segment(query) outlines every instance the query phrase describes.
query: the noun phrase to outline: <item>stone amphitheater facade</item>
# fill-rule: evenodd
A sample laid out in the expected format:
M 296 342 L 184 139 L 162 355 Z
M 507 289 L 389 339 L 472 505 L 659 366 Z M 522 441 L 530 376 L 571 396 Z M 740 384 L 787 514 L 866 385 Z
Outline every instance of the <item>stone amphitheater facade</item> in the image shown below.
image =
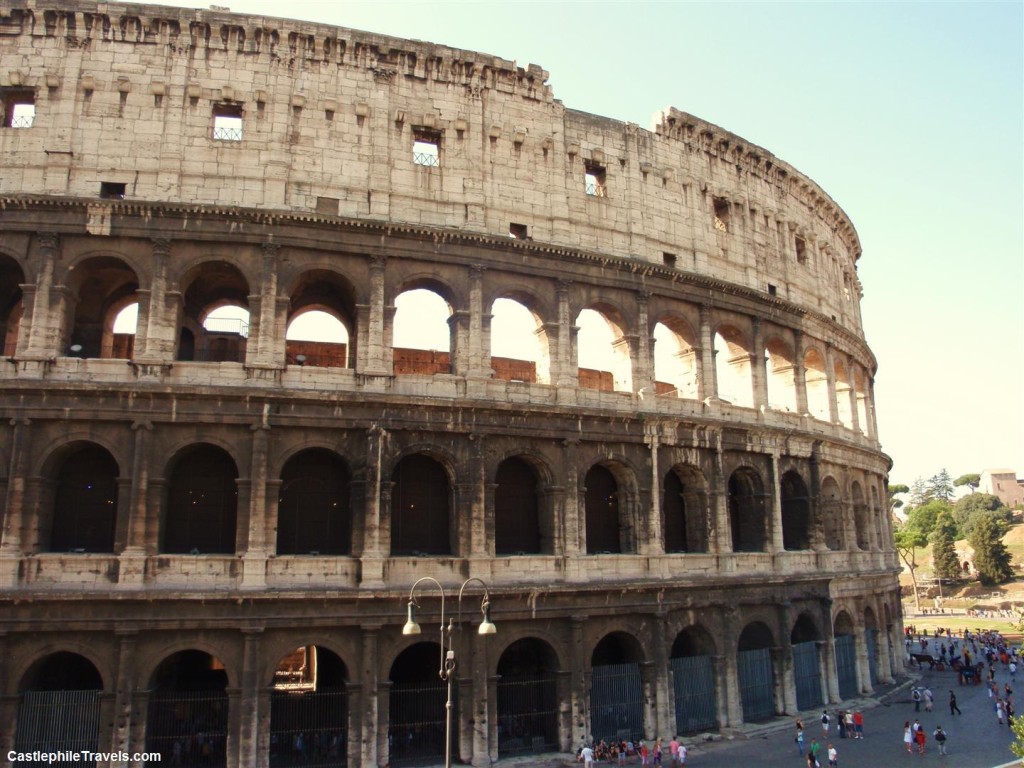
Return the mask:
M 402 635 L 410 585 L 428 575 L 448 589 L 447 615 L 477 615 L 481 580 L 489 587 L 496 636 L 456 629 L 455 758 L 475 765 L 522 752 L 572 749 L 588 738 L 652 738 L 720 729 L 840 702 L 889 681 L 901 671 L 898 570 L 886 503 L 888 460 L 879 447 L 871 386 L 877 365 L 861 331 L 858 235 L 844 211 L 812 180 L 766 150 L 676 108 L 659 112 L 651 129 L 571 110 L 553 97 L 546 72 L 489 55 L 306 22 L 128 4 L 7 0 L 0 12 L 0 339 L 0 500 L 0 738 L 3 749 L 84 748 L 129 753 L 161 751 L 171 764 L 387 766 L 441 755 L 445 698 L 438 678 L 440 601 L 436 588 L 417 592 L 424 635 Z M 417 288 L 442 296 L 449 308 L 450 349 L 436 351 L 395 348 L 396 298 Z M 492 308 L 502 298 L 528 309 L 539 356 L 529 360 L 491 355 Z M 602 315 L 614 338 L 606 371 L 579 367 L 576 320 L 587 308 Z M 315 343 L 287 339 L 290 321 L 314 308 L 339 320 L 348 338 Z M 249 311 L 248 331 L 207 328 L 210 311 L 229 304 Z M 137 304 L 135 333 L 114 332 L 114 317 Z M 655 365 L 655 335 L 673 348 L 674 368 Z M 470 578 L 461 607 L 452 596 Z

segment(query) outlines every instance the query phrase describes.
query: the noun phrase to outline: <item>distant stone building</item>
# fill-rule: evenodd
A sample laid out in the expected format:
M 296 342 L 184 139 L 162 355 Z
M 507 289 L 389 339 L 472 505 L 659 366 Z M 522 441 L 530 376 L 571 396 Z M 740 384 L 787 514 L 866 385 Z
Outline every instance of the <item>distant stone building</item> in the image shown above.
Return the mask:
M 310 23 L 206 11 L 70 0 L 7 0 L 0 9 L 0 409 L 0 755 L 37 748 L 163 753 L 163 764 L 395 766 L 439 760 L 445 746 L 438 595 L 420 593 L 421 637 L 402 635 L 409 586 L 424 575 L 456 589 L 471 576 L 489 584 L 496 636 L 456 631 L 454 754 L 474 766 L 524 752 L 571 749 L 585 739 L 660 736 L 720 729 L 854 698 L 901 671 L 899 571 L 885 502 L 889 458 L 880 450 L 874 408 L 875 359 L 863 336 L 857 263 L 862 247 L 850 219 L 817 183 L 766 150 L 676 108 L 662 111 L 651 130 L 567 108 L 553 97 L 546 72 L 480 53 Z M 393 338 L 402 298 L 412 290 L 430 291 L 447 306 L 448 349 L 400 349 Z M 524 310 L 527 356 L 493 354 L 491 325 L 501 301 Z M 578 333 L 585 310 L 599 314 L 612 334 L 603 368 L 580 368 Z M 316 310 L 336 323 L 330 338 L 294 339 L 293 322 Z M 225 306 L 244 312 L 232 325 L 213 321 Z
M 1019 480 L 1013 470 L 1004 468 L 985 469 L 980 476 L 979 491 L 997 496 L 1007 507 L 1013 507 L 1019 505 L 1024 505 L 1024 480 Z

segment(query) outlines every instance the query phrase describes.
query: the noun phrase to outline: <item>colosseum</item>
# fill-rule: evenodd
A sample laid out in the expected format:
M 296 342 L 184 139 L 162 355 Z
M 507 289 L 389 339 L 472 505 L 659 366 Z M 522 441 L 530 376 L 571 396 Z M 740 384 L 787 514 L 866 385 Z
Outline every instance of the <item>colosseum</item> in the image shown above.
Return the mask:
M 898 570 L 885 495 L 889 462 L 878 441 L 872 384 L 877 365 L 861 330 L 858 235 L 846 214 L 815 182 L 765 149 L 673 107 L 658 112 L 649 128 L 572 110 L 554 98 L 546 71 L 490 55 L 308 22 L 142 5 L 50 0 L 6 0 L 0 14 L 0 389 L 0 499 L 0 738 L 3 750 L 61 749 L 119 753 L 98 764 L 135 765 L 134 752 L 161 752 L 166 763 L 232 766 L 396 766 L 452 760 L 480 766 L 512 755 L 570 750 L 593 738 L 649 738 L 722 731 L 855 698 L 901 674 Z M 443 344 L 399 342 L 398 328 L 438 331 Z M 583 358 L 585 328 L 593 329 L 598 364 Z M 477 633 L 485 601 L 496 633 Z M 447 691 L 453 696 L 450 742 L 445 739 Z M 402 631 L 413 608 L 422 634 Z

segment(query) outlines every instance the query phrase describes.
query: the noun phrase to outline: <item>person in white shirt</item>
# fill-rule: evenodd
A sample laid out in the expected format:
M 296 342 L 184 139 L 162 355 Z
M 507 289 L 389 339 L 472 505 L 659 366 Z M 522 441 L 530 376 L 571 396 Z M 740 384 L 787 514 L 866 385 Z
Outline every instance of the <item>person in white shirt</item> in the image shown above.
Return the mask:
M 594 764 L 594 753 L 591 747 L 585 745 L 582 749 L 580 755 L 580 759 L 583 761 L 586 768 L 591 768 Z

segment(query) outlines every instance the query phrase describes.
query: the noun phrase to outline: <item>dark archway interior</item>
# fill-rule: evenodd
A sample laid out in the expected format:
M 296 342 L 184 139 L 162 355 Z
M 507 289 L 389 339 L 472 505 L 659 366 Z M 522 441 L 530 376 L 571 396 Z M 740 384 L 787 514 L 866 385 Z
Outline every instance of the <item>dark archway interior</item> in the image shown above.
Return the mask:
M 510 458 L 501 463 L 496 474 L 497 487 L 494 498 L 495 520 L 495 552 L 499 555 L 522 554 L 533 554 L 541 552 L 541 538 L 538 503 L 537 475 L 533 468 L 520 458 Z
M 643 654 L 637 641 L 633 638 L 623 633 L 613 633 L 604 637 L 597 645 L 592 653 L 591 666 L 593 667 L 631 663 L 639 663 L 643 661 Z
M 300 452 L 288 461 L 282 471 L 278 513 L 277 554 L 291 554 L 347 555 L 351 550 L 351 525 L 349 472 L 344 462 L 334 453 L 320 448 Z
M 56 480 L 52 525 L 49 540 L 49 550 L 56 552 L 113 552 L 118 501 L 118 465 L 107 449 L 94 445 L 87 445 L 68 455 L 59 468 Z
M 791 470 L 784 474 L 780 484 L 783 539 L 784 549 L 792 551 L 797 550 L 806 550 L 810 548 L 810 504 L 808 490 L 803 480 L 797 472 Z
M 586 535 L 587 554 L 614 553 L 622 553 L 618 485 L 611 471 L 601 465 L 594 465 L 588 472 L 585 479 Z
M 748 468 L 742 468 L 735 471 L 730 477 L 728 485 L 730 520 L 732 529 L 733 551 L 738 552 L 763 552 L 766 546 L 766 535 L 763 490 L 761 480 L 755 472 Z
M 87 658 L 72 652 L 62 651 L 46 656 L 32 664 L 21 680 L 20 691 L 102 690 L 103 685 L 101 676 L 95 666 Z
M 452 551 L 450 532 L 450 489 L 448 476 L 441 464 L 428 456 L 416 454 L 402 459 L 394 470 L 393 479 L 391 526 L 391 550 L 393 555 L 450 555 Z
M 176 554 L 234 554 L 236 544 L 237 490 L 238 471 L 233 460 L 223 449 L 210 445 L 197 445 L 178 459 L 168 481 L 168 502 L 164 522 L 162 552 Z
M 762 622 L 755 622 L 746 626 L 741 634 L 738 643 L 738 649 L 740 652 L 770 648 L 774 645 L 774 640 L 770 630 Z

